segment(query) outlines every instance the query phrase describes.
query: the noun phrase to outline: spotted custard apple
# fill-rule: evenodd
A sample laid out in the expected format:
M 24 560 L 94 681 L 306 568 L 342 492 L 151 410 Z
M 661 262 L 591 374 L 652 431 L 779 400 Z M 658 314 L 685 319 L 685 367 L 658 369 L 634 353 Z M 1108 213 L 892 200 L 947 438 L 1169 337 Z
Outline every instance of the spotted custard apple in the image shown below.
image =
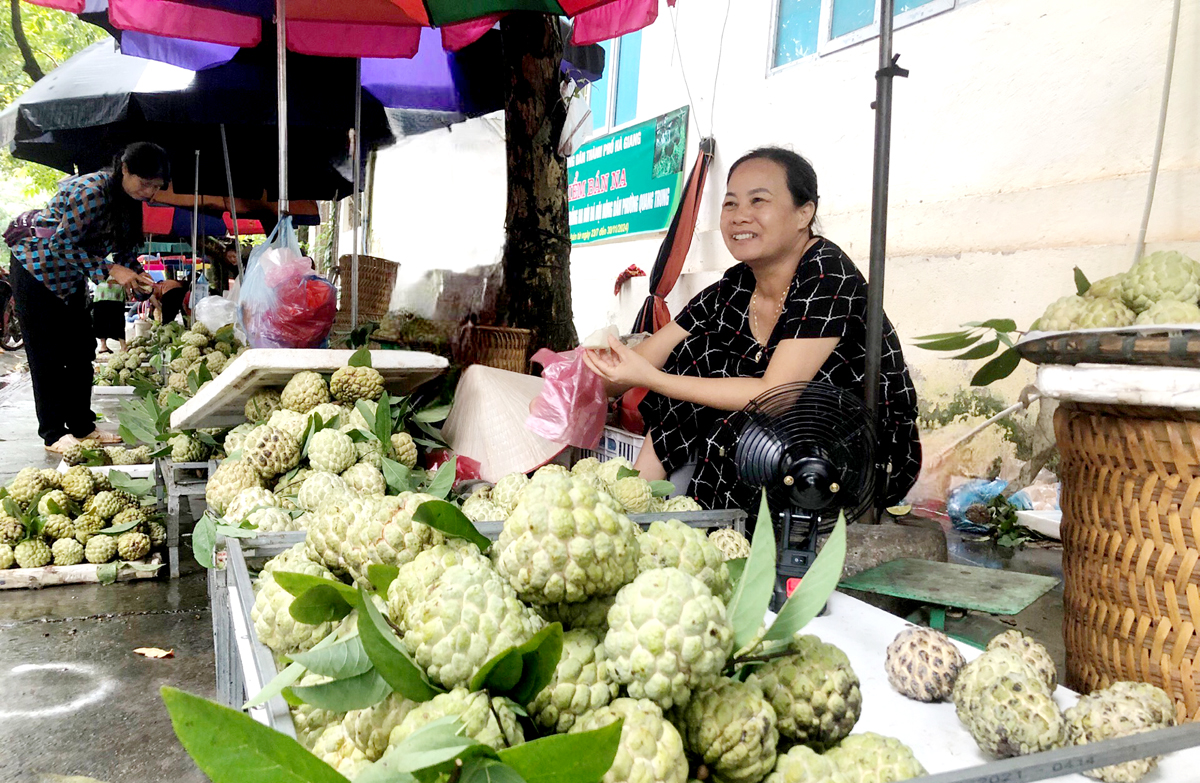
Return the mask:
M 633 698 L 648 698 L 666 709 L 686 703 L 693 690 L 703 689 L 715 683 L 731 651 L 734 636 L 723 605 L 699 579 L 674 567 L 645 571 L 619 592 L 609 614 L 605 644 L 612 676 Z
M 252 465 L 265 479 L 269 480 L 296 467 L 299 463 L 301 455 L 301 445 L 298 440 L 288 433 L 267 425 L 257 428 L 245 438 L 242 448 L 242 459 Z
M 639 550 L 635 527 L 611 497 L 568 475 L 545 474 L 532 481 L 524 491 L 522 500 L 508 517 L 496 544 L 498 568 L 524 601 L 537 604 L 574 602 L 612 594 L 631 581 L 637 573 Z M 494 500 L 499 485 L 491 492 Z
M 269 426 L 287 433 L 299 442 L 303 436 L 308 422 L 305 415 L 289 409 L 282 408 L 272 413 L 266 424 Z
M 388 744 L 395 747 L 421 728 L 437 720 L 451 716 L 455 716 L 463 726 L 464 734 L 496 750 L 519 745 L 524 742 L 524 736 L 516 714 L 507 700 L 500 698 L 491 698 L 483 691 L 469 692 L 465 687 L 458 687 L 446 693 L 439 694 L 429 701 L 416 705 L 390 733 Z
M 215 511 L 222 514 L 242 490 L 255 487 L 262 487 L 264 483 L 263 478 L 251 463 L 241 460 L 224 460 L 213 473 L 206 486 L 206 503 Z
M 581 716 L 570 729 L 570 733 L 598 730 L 619 720 L 624 720 L 616 755 L 610 768 L 602 778 L 601 783 L 686 783 L 689 767 L 680 733 L 663 715 L 661 708 L 653 702 L 645 699 L 619 698 L 608 705 Z
M 329 388 L 334 398 L 343 403 L 352 404 L 361 399 L 370 400 L 377 400 L 381 397 L 384 390 L 384 382 L 383 377 L 375 368 L 363 366 L 359 367 L 348 366 L 340 368 L 333 373 L 330 380 Z
M 910 749 L 897 739 L 867 732 L 849 736 L 824 754 L 826 758 L 834 763 L 847 783 L 889 783 L 921 777 L 928 774 Z
M 437 498 L 420 493 L 404 493 L 403 495 L 383 497 L 373 508 L 371 514 L 356 518 L 348 524 L 346 538 L 342 550 L 348 570 L 358 584 L 369 587 L 368 568 L 374 564 L 401 566 L 412 561 L 420 552 L 444 542 L 445 538 L 441 532 L 413 519 L 413 513 L 420 503 Z
M 888 646 L 885 661 L 885 670 L 890 684 L 896 691 L 912 699 L 928 702 L 940 701 L 950 698 L 959 672 L 965 664 L 965 660 L 957 647 L 945 634 L 935 629 L 917 626 L 909 626 L 899 633 Z
M 981 683 L 963 723 L 982 751 L 999 759 L 1050 750 L 1062 745 L 1066 737 L 1066 726 L 1064 717 L 1052 698 L 1050 691 L 1033 670 L 1028 668 L 1010 670 L 994 681 Z
M 1054 662 L 1048 651 L 1042 644 L 1018 630 L 1013 629 L 1000 634 L 992 638 L 987 645 L 987 650 L 1008 649 L 1020 655 L 1035 672 L 1052 693 L 1057 686 L 1057 674 Z
M 1126 272 L 1121 288 L 1121 295 L 1126 305 L 1138 313 L 1145 311 L 1154 303 L 1165 300 L 1195 303 L 1200 297 L 1200 265 L 1186 256 L 1174 251 L 1159 251 L 1145 256 Z
M 61 477 L 61 488 L 70 499 L 82 503 L 94 494 L 95 485 L 94 474 L 85 466 L 76 466 L 68 469 Z
M 847 737 L 861 714 L 862 699 L 859 680 L 844 652 L 812 635 L 797 635 L 790 643 L 791 654 L 770 661 L 753 671 L 746 681 L 758 685 L 775 710 L 781 735 L 797 743 L 827 747 Z
M 1109 687 L 1080 697 L 1077 704 L 1067 709 L 1064 715 L 1068 744 L 1083 745 L 1177 725 L 1174 704 L 1164 691 L 1154 686 L 1142 683 L 1118 682 Z M 1135 783 L 1157 766 L 1158 757 L 1152 756 L 1085 771 L 1084 775 L 1109 783 Z
M 551 681 L 528 706 L 528 712 L 536 724 L 549 732 L 566 733 L 579 717 L 588 712 L 607 705 L 617 697 L 620 687 L 610 678 L 606 663 L 606 654 L 602 635 L 592 630 L 578 629 L 564 632 L 561 657 Z
M 277 410 L 281 407 L 281 393 L 275 389 L 261 389 L 251 394 L 244 406 L 244 414 L 247 422 L 265 422 Z
M 330 402 L 329 388 L 321 375 L 312 371 L 302 371 L 291 378 L 286 385 L 281 394 L 281 405 L 285 408 L 304 415 L 320 404 Z
M 679 728 L 686 750 L 701 759 L 718 783 L 757 783 L 771 771 L 776 761 L 776 749 L 779 737 L 775 712 L 757 685 L 722 677 L 714 686 L 694 693 L 688 704 L 679 710 L 675 723 Z
M 44 479 L 37 468 L 28 467 L 19 471 L 9 487 L 9 494 L 16 503 L 24 507 L 28 506 L 38 494 L 49 488 Z
M 255 599 L 251 614 L 259 640 L 270 649 L 281 654 L 291 654 L 309 650 L 333 630 L 333 624 L 328 622 L 313 625 L 299 622 L 291 616 L 290 609 L 294 597 L 278 584 L 275 578 L 276 571 L 272 570 L 259 578 Z M 282 570 L 331 580 L 336 578 L 328 569 L 316 563 L 297 558 L 288 563 Z
M 639 539 L 639 571 L 670 567 L 677 568 L 698 578 L 724 603 L 728 603 L 733 587 L 728 568 L 723 555 L 702 531 L 677 520 L 654 521 Z

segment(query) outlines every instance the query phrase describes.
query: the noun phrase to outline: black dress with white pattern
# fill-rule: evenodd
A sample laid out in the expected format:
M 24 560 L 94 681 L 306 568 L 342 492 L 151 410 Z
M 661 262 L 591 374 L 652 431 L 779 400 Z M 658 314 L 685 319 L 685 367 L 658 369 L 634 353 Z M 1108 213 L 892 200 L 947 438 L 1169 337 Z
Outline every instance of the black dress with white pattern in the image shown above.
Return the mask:
M 802 257 L 785 300 L 784 306 L 765 347 L 752 336 L 748 316 L 756 279 L 746 264 L 736 264 L 718 281 L 696 296 L 675 320 L 688 334 L 667 359 L 663 370 L 674 374 L 707 378 L 762 377 L 780 340 L 839 337 L 837 346 L 813 379 L 864 396 L 866 345 L 867 282 L 842 249 L 822 237 Z M 694 459 L 698 462 L 688 493 L 706 508 L 757 508 L 758 491 L 739 482 L 733 459 L 736 433 L 723 425 L 731 413 L 649 392 L 640 407 L 656 452 L 668 474 Z M 917 399 L 896 332 L 885 317 L 881 366 L 880 425 L 878 429 L 876 498 L 880 507 L 897 504 L 915 483 L 921 465 L 921 448 L 916 424 Z

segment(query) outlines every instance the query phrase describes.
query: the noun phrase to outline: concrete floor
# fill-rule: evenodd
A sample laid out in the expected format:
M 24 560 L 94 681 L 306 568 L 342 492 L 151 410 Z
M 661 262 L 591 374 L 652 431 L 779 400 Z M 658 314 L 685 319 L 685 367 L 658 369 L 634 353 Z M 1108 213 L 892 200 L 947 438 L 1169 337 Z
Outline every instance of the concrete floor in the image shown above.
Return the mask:
M 211 698 L 215 696 L 212 632 L 204 575 L 194 568 L 180 580 L 151 580 L 105 586 L 84 585 L 0 592 L 0 777 L 3 783 L 50 780 L 57 776 L 77 776 L 121 783 L 200 783 L 206 779 L 177 742 L 158 693 L 160 686 L 169 685 Z M 52 467 L 59 460 L 49 458 L 36 434 L 37 426 L 28 375 L 4 374 L 24 357 L 9 353 L 0 356 L 0 484 L 6 483 L 18 470 L 29 465 Z M 175 658 L 152 660 L 132 652 L 139 647 L 174 649 Z M 112 403 L 106 400 L 97 407 L 110 411 Z

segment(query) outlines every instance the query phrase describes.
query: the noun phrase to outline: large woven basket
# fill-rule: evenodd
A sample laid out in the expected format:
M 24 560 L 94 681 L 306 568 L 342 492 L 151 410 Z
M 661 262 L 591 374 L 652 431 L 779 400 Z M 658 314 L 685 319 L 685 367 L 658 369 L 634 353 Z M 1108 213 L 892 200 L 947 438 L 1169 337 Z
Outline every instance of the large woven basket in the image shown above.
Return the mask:
M 1061 455 L 1065 600 L 1066 679 L 1068 686 L 1085 693 L 1120 680 L 1144 681 L 1161 687 L 1175 699 L 1180 720 L 1200 718 L 1200 639 L 1196 626 L 1200 619 L 1200 414 L 1168 410 L 1063 403 L 1055 417 L 1056 437 Z
M 399 263 L 372 256 L 360 255 L 358 265 L 359 278 L 357 282 L 358 294 L 358 322 L 379 321 L 387 314 L 397 277 Z M 334 327 L 335 331 L 343 332 L 352 329 L 356 324 L 351 323 L 352 299 L 354 285 L 351 255 L 343 255 L 339 260 L 338 270 L 340 294 L 339 306 Z
M 462 365 L 479 364 L 525 374 L 528 368 L 528 356 L 532 335 L 531 330 L 505 327 L 469 325 L 463 328 L 458 359 Z

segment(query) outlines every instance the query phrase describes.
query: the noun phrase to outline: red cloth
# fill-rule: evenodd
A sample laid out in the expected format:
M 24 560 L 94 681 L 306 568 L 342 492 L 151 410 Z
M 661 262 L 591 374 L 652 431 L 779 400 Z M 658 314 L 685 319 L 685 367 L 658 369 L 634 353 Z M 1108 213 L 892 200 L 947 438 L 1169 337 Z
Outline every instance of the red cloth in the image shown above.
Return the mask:
M 642 277 L 647 276 L 645 272 L 635 265 L 631 265 L 618 275 L 614 288 L 614 295 L 619 295 L 622 285 L 626 282 L 635 277 Z

